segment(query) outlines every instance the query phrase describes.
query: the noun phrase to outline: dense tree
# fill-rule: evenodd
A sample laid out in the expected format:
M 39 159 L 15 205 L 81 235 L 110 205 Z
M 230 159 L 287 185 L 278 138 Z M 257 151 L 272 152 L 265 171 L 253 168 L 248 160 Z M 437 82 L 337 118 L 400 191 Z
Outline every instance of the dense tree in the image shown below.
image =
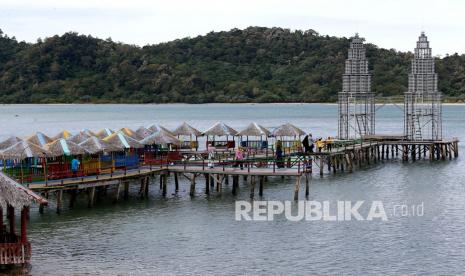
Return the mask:
M 103 40 L 71 32 L 64 35 L 41 39 L 32 44 L 21 42 L 0 32 L 0 103 L 83 103 L 87 102 L 102 103 L 154 103 L 177 102 L 197 103 L 214 102 L 322 102 L 335 101 L 341 86 L 341 77 L 350 39 L 322 36 L 313 30 L 303 31 L 292 31 L 280 28 L 249 27 L 243 30 L 235 29 L 225 32 L 211 32 L 204 36 L 180 39 L 171 42 L 141 47 L 114 42 L 110 39 Z M 373 91 L 382 96 L 400 95 L 406 90 L 409 65 L 412 54 L 378 48 L 370 43 L 367 47 L 367 53 L 370 63 L 370 70 L 373 74 Z M 440 78 L 440 90 L 446 94 L 450 100 L 465 100 L 465 55 L 456 54 L 437 59 L 437 68 Z

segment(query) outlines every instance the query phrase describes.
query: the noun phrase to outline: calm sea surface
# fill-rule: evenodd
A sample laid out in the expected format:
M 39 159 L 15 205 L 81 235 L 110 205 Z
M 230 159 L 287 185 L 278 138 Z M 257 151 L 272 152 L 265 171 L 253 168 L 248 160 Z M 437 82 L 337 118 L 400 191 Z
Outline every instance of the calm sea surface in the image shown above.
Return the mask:
M 104 199 L 92 209 L 86 208 L 85 196 L 81 195 L 77 207 L 60 215 L 55 215 L 53 203 L 42 216 L 37 209 L 32 209 L 29 233 L 33 248 L 32 274 L 39 275 L 100 274 L 104 275 L 201 274 L 386 274 L 465 274 L 465 161 L 461 158 L 447 162 L 433 162 L 423 161 L 407 164 L 397 161 L 388 161 L 363 169 L 358 169 L 352 174 L 328 175 L 321 179 L 315 175 L 312 180 L 310 199 L 334 203 L 338 200 L 373 202 L 381 199 L 388 214 L 388 221 L 309 221 L 291 222 L 280 216 L 270 222 L 234 221 L 235 199 L 249 200 L 249 189 L 241 183 L 239 196 L 231 196 L 231 186 L 225 186 L 221 195 L 215 193 L 205 197 L 203 178 L 197 186 L 197 197 L 190 199 L 188 182 L 182 182 L 180 193 L 174 196 L 173 180 L 169 179 L 168 198 L 162 198 L 155 182 L 150 188 L 150 200 L 138 200 L 134 191 L 130 200 L 116 204 Z M 135 127 L 157 123 L 173 128 L 185 121 L 203 131 L 217 121 L 223 121 L 238 129 L 253 121 L 271 128 L 290 121 L 317 136 L 335 135 L 337 127 L 337 106 L 321 104 L 237 104 L 233 105 L 213 104 L 209 105 L 5 105 L 0 107 L 0 139 L 12 135 L 25 136 L 39 130 L 52 136 L 64 128 L 74 132 L 84 128 L 95 130 L 106 127 L 117 129 L 123 127 Z M 465 106 L 444 106 L 444 136 L 465 139 Z M 385 106 L 377 112 L 377 133 L 402 133 L 402 110 L 394 106 Z M 265 186 L 264 200 L 293 200 L 294 179 L 271 178 Z M 401 217 L 393 214 L 394 204 L 418 205 L 424 203 L 424 215 Z

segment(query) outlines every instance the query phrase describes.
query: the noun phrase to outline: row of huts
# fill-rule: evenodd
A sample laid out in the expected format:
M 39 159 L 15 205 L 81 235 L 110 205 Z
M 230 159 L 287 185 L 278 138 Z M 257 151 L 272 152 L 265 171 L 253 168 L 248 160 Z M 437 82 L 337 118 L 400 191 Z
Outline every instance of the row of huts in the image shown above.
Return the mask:
M 157 165 L 164 162 L 181 160 L 181 151 L 199 151 L 199 137 L 205 137 L 205 148 L 235 149 L 237 140 L 243 148 L 251 150 L 261 150 L 268 149 L 270 136 L 280 140 L 284 147 L 300 148 L 300 138 L 306 132 L 291 124 L 286 124 L 270 130 L 256 123 L 252 123 L 242 130 L 238 131 L 219 121 L 203 133 L 185 122 L 175 129 L 170 130 L 160 125 L 154 125 L 133 130 L 129 128 L 123 128 L 117 131 L 106 128 L 96 132 L 88 130 L 83 130 L 75 134 L 65 130 L 52 137 L 39 132 L 24 139 L 13 136 L 0 143 L 0 155 L 4 171 L 11 176 L 26 182 L 51 179 L 59 179 L 77 175 L 71 169 L 71 159 L 79 158 L 80 163 L 77 176 L 83 176 L 111 172 L 118 169 L 134 168 L 143 165 Z

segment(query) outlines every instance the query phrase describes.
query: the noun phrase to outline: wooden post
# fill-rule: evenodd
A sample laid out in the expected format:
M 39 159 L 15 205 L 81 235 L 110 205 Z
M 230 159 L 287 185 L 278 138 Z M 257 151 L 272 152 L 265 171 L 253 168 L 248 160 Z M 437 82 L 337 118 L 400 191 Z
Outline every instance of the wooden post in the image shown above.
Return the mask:
M 190 191 L 190 195 L 192 198 L 195 194 L 195 180 L 196 176 L 194 172 L 192 175 L 191 182 Z
M 305 196 L 308 200 L 309 194 L 309 183 L 311 176 L 310 174 L 306 173 L 305 174 Z
M 74 208 L 75 203 L 77 196 L 78 190 L 76 189 L 72 190 L 71 191 L 70 200 L 69 204 L 69 208 Z
M 3 233 L 4 229 L 3 213 L 3 209 L 1 205 L 0 206 L 0 236 Z
M 261 197 L 263 196 L 264 180 L 264 176 L 260 176 L 259 179 L 259 196 Z
M 324 163 L 323 157 L 320 155 L 320 167 L 319 165 L 320 173 L 320 177 L 323 177 Z
M 454 157 L 457 158 L 458 158 L 459 154 L 458 142 L 456 141 L 454 141 Z
M 21 243 L 27 243 L 27 223 L 28 217 L 29 207 L 24 206 L 21 211 Z
M 249 176 L 249 180 L 251 188 L 250 193 L 250 198 L 252 199 L 254 198 L 255 182 L 255 176 Z
M 115 193 L 115 198 L 114 202 L 118 202 L 120 194 L 122 184 L 121 180 L 117 185 L 116 194 Z
M 384 160 L 385 150 L 385 146 L 383 143 L 381 152 L 382 154 L 382 158 L 381 156 L 382 160 Z
M 215 177 L 216 181 L 216 191 L 219 192 L 221 191 L 221 185 L 222 181 L 220 179 L 220 175 L 218 174 L 217 173 Z
M 434 160 L 434 146 L 433 144 L 429 144 L 429 160 L 432 161 Z
M 229 185 L 229 175 L 224 175 L 224 179 L 225 185 Z
M 233 195 L 237 195 L 237 191 L 239 182 L 239 176 L 237 175 L 233 175 L 233 182 L 232 193 Z
M 61 189 L 56 192 L 56 202 L 57 200 L 56 207 L 56 213 L 59 214 L 61 213 L 62 206 L 63 190 L 62 191 Z
M 9 223 L 9 232 L 12 234 L 16 233 L 15 232 L 15 211 L 13 206 L 9 205 L 8 204 L 7 211 L 7 215 Z
M 151 177 L 147 176 L 145 178 L 145 189 L 144 194 L 145 192 L 145 198 L 148 198 L 149 196 L 149 190 L 150 178 Z
M 403 157 L 402 158 L 403 161 L 408 161 L 408 146 L 406 145 L 402 145 L 403 152 L 402 153 Z
M 300 184 L 300 180 L 301 176 L 298 176 L 296 180 L 295 187 L 294 196 L 294 200 L 296 200 L 297 201 L 299 197 Z
M 205 194 L 209 195 L 210 193 L 210 175 L 208 174 L 204 174 L 205 178 Z
M 128 200 L 129 198 L 129 183 L 130 182 L 126 181 L 124 183 L 124 192 L 123 196 L 125 200 Z
M 415 162 L 416 160 L 416 147 L 415 145 L 411 145 L 411 153 L 412 161 Z
M 88 206 L 89 208 L 93 207 L 94 203 L 95 192 L 96 188 L 95 187 L 91 187 L 89 191 Z
M 162 180 L 162 195 L 164 198 L 167 194 L 167 174 L 163 174 L 162 176 L 161 174 Z
M 179 186 L 178 173 L 174 173 L 175 189 L 176 194 L 179 190 Z

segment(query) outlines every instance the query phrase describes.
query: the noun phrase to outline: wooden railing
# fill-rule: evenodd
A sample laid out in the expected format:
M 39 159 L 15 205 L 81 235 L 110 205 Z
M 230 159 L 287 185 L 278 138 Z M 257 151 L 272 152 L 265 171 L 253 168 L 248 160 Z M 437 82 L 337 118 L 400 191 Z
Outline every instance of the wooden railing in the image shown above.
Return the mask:
M 0 243 L 0 265 L 22 264 L 29 263 L 31 256 L 31 246 L 29 242 L 25 243 L 17 242 L 19 243 Z

